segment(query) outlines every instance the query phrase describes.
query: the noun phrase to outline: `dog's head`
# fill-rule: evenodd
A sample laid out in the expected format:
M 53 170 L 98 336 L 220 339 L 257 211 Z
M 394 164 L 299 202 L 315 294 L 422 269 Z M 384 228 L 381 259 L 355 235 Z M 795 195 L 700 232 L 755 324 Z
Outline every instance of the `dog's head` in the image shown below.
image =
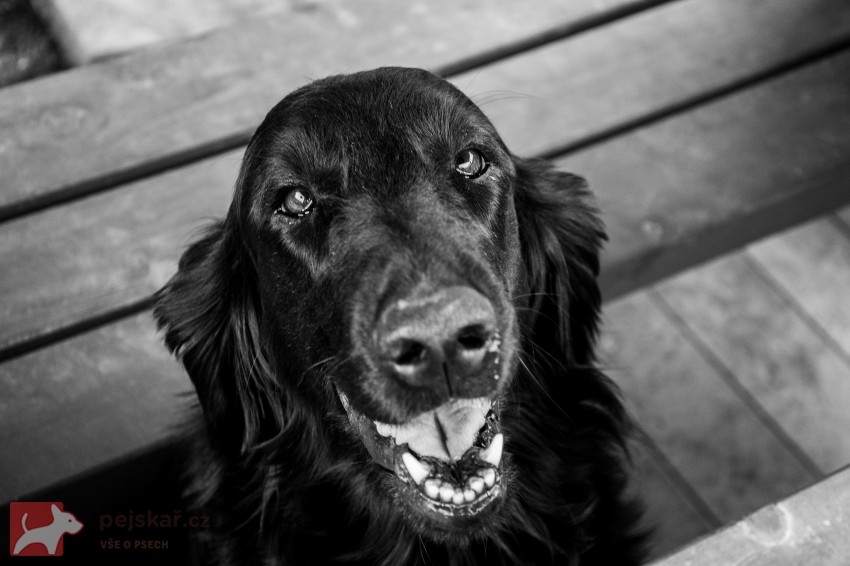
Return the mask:
M 389 505 L 400 506 L 415 529 L 459 540 L 477 533 L 510 495 L 513 475 L 510 431 L 500 420 L 521 379 L 516 376 L 525 371 L 532 386 L 545 389 L 543 368 L 589 363 L 599 300 L 595 279 L 601 230 L 580 178 L 551 170 L 544 162 L 517 159 L 506 148 L 491 123 L 469 99 L 444 80 L 422 70 L 387 68 L 317 81 L 288 95 L 268 114 L 247 148 L 230 213 L 182 256 L 178 273 L 156 297 L 156 313 L 168 346 L 181 357 L 195 385 L 213 442 L 221 453 L 235 461 L 264 450 L 289 450 L 314 468 L 348 459 L 352 470 L 374 477 Z

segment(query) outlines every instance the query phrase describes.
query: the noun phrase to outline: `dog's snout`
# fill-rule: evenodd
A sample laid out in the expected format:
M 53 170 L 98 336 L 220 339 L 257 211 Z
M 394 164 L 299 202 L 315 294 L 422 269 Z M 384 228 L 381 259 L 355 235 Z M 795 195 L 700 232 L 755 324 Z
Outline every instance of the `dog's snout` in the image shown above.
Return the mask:
M 464 389 L 464 379 L 477 377 L 498 358 L 497 331 L 497 317 L 492 303 L 480 293 L 469 287 L 456 286 L 437 290 L 426 294 L 398 300 L 388 306 L 380 317 L 376 334 L 379 355 L 390 368 L 396 377 L 409 385 L 427 387 L 446 382 L 450 395 L 462 394 L 454 388 Z

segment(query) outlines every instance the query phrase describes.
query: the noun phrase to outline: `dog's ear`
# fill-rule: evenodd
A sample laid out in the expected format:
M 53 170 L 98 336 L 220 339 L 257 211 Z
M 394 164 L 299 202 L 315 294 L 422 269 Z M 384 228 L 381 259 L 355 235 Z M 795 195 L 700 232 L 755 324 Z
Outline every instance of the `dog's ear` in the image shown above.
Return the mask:
M 154 315 L 167 347 L 182 361 L 196 389 L 213 440 L 224 451 L 245 450 L 252 446 L 262 434 L 264 419 L 281 416 L 281 395 L 269 369 L 260 338 L 260 322 L 259 303 L 254 294 L 254 268 L 240 244 L 231 213 L 227 220 L 211 225 L 203 236 L 188 247 L 180 260 L 178 271 L 154 297 Z
M 529 279 L 530 306 L 533 318 L 531 325 L 532 338 L 538 347 L 555 347 L 566 355 L 569 363 L 588 364 L 592 362 L 601 298 L 596 278 L 599 270 L 599 253 L 602 243 L 606 238 L 603 225 L 594 206 L 585 180 L 575 175 L 557 171 L 546 161 L 516 159 L 518 184 L 515 198 L 522 246 Z

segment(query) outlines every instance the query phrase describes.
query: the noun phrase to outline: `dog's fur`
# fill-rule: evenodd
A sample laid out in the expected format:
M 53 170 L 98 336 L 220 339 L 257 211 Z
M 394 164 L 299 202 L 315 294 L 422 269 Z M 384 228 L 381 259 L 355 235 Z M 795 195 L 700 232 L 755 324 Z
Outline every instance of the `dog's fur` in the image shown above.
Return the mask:
M 638 507 L 625 498 L 626 471 L 624 437 L 628 423 L 614 387 L 594 366 L 593 350 L 600 299 L 596 278 L 603 231 L 582 178 L 553 170 L 546 162 L 513 157 L 478 107 L 448 83 L 422 70 L 386 68 L 313 82 L 289 95 L 272 109 L 248 145 L 230 211 L 183 254 L 178 272 L 156 296 L 155 314 L 169 348 L 181 358 L 195 386 L 204 415 L 188 467 L 190 502 L 213 517 L 213 529 L 198 538 L 203 564 L 540 564 L 627 565 L 639 562 L 641 537 L 636 531 Z M 394 473 L 378 463 L 355 416 L 388 423 L 403 423 L 454 398 L 483 396 L 496 400 L 505 444 L 498 500 L 474 518 L 460 518 L 430 513 Z M 438 293 L 460 287 L 486 299 L 499 335 L 495 377 L 474 372 L 410 384 L 382 368 L 374 342 L 389 308 L 422 292 Z M 456 171 L 456 154 L 474 147 L 489 163 L 484 175 L 467 179 Z M 315 199 L 309 215 L 281 214 L 281 203 L 294 187 Z

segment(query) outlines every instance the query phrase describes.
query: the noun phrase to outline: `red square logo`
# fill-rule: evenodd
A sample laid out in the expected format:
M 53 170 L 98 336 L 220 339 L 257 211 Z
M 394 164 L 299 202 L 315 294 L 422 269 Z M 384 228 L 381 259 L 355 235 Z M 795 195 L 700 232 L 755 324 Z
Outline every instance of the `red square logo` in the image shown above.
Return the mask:
M 63 510 L 63 504 L 59 502 L 10 502 L 10 551 L 12 556 L 61 556 L 63 552 L 63 538 L 65 534 L 76 534 L 83 528 L 83 524 L 72 514 Z

